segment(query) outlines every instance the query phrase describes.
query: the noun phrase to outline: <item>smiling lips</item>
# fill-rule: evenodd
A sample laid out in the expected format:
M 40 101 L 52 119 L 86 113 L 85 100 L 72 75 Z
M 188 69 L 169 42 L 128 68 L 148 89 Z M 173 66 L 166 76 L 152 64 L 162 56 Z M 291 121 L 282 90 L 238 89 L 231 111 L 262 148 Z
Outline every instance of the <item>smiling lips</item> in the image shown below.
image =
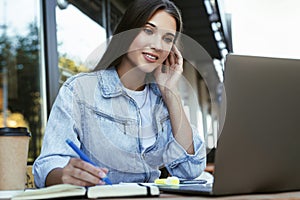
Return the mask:
M 144 53 L 142 53 L 144 57 L 148 62 L 152 62 L 152 63 L 157 61 L 158 60 L 158 56 L 154 54 L 150 53 L 142 52 Z

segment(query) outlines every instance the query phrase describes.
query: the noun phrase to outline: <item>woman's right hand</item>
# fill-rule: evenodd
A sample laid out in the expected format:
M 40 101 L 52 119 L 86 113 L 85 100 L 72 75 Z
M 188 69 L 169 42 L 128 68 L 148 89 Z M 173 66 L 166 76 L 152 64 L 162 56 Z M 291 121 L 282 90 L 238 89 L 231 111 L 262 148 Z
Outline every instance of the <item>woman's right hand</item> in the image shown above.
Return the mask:
M 108 170 L 109 169 L 96 167 L 91 164 L 84 161 L 78 158 L 71 158 L 68 164 L 63 168 L 57 168 L 51 171 L 48 175 L 46 181 L 46 186 L 62 183 L 83 186 L 103 185 L 106 183 L 100 179 L 104 177 L 105 177 L 108 172 Z

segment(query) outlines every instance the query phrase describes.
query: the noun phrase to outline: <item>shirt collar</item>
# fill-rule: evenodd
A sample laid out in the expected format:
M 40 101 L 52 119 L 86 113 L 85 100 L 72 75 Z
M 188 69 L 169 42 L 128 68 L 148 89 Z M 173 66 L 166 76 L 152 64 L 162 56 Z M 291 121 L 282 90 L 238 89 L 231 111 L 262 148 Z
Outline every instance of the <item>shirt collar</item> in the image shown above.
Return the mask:
M 108 69 L 98 71 L 99 75 L 100 83 L 100 89 L 104 97 L 115 97 L 123 94 L 125 91 L 123 93 L 123 84 L 122 84 L 115 68 L 116 67 L 109 67 L 111 68 L 106 68 Z M 155 82 L 150 82 L 150 88 L 156 96 L 161 96 L 160 90 Z

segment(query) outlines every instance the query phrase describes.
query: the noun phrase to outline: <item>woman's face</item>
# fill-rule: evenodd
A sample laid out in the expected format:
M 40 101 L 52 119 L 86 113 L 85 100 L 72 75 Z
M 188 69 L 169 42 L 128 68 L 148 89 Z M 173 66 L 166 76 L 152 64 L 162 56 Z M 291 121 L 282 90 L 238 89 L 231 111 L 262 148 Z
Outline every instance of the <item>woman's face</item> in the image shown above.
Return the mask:
M 125 57 L 130 67 L 138 67 L 142 71 L 146 73 L 151 72 L 163 63 L 169 54 L 173 45 L 175 39 L 176 29 L 176 20 L 169 14 L 163 10 L 159 10 L 151 17 L 136 37 L 131 44 Z

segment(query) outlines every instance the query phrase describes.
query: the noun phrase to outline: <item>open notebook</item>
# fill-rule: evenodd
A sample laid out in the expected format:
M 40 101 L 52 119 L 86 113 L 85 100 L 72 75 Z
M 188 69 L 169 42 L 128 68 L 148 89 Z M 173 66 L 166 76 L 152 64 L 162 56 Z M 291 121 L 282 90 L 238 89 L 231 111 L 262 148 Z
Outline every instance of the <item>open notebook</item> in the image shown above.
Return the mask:
M 37 189 L 28 189 L 23 192 L 18 194 L 11 199 L 14 200 L 26 200 L 43 199 L 47 199 L 67 197 L 78 197 L 97 198 L 120 197 L 126 197 L 149 196 L 159 196 L 159 191 L 158 187 L 154 186 L 148 186 L 142 185 L 135 183 L 126 183 L 122 184 L 103 185 L 88 187 L 84 187 L 67 184 L 63 184 L 51 186 L 45 188 Z

